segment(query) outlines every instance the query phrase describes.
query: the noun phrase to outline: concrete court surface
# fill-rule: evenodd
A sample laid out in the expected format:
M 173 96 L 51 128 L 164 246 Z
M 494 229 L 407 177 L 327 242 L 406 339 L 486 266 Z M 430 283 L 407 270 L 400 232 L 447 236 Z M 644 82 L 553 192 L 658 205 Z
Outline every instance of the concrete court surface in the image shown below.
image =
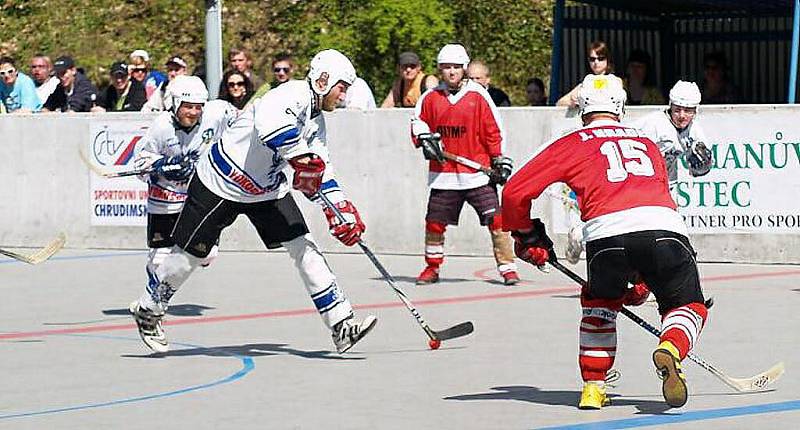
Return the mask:
M 498 283 L 491 258 L 448 257 L 439 286 L 414 287 L 411 281 L 421 268 L 422 257 L 382 255 L 378 256 L 435 330 L 471 319 L 477 329 L 471 336 L 445 342 L 437 352 L 427 349 L 427 337 L 363 254 L 330 254 L 329 261 L 360 316 L 374 312 L 380 319 L 374 331 L 344 357 L 331 352 L 332 343 L 285 253 L 223 253 L 209 269 L 199 270 L 173 299 L 166 328 L 173 350 L 163 355 L 151 354 L 140 341 L 125 307 L 144 289 L 144 251 L 66 250 L 38 267 L 0 258 L 3 311 L 0 315 L 0 366 L 4 386 L 0 398 L 0 428 L 21 429 L 359 429 L 518 429 L 553 428 L 800 429 L 800 355 L 797 310 L 800 306 L 800 266 L 705 264 L 700 267 L 706 293 L 717 300 L 696 353 L 734 377 L 752 376 L 783 360 L 788 372 L 766 393 L 738 395 L 695 364 L 685 364 L 691 395 L 686 408 L 667 410 L 649 358 L 656 339 L 620 315 L 617 367 L 623 374 L 610 406 L 601 411 L 581 411 L 576 408 L 580 387 L 576 358 L 579 309 L 575 284 L 556 271 L 546 275 L 531 267 L 522 267 L 523 284 L 509 288 Z M 653 303 L 634 310 L 652 322 L 658 321 Z M 575 270 L 584 274 L 583 262 Z

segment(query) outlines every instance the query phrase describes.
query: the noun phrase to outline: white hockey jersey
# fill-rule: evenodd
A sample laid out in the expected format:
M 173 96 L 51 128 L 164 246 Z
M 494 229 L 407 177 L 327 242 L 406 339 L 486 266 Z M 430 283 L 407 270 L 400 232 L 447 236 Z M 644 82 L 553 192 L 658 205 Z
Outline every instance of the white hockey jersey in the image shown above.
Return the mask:
M 221 137 L 197 164 L 197 176 L 209 190 L 227 200 L 248 203 L 280 199 L 292 189 L 284 172 L 288 164 L 287 160 L 309 153 L 317 154 L 326 164 L 321 191 L 334 203 L 344 200 L 344 196 L 338 186 L 327 148 L 324 117 L 315 103 L 315 96 L 306 80 L 293 80 L 279 86 L 245 108 L 223 133 Z
M 694 144 L 702 142 L 707 145 L 707 140 L 701 125 L 695 117 L 683 131 L 678 131 L 672 123 L 668 111 L 664 110 L 652 113 L 642 118 L 635 123 L 634 127 L 644 131 L 651 140 L 657 144 L 667 163 L 668 178 L 671 188 L 677 181 L 677 159 L 688 153 Z
M 228 123 L 236 117 L 238 110 L 228 102 L 221 100 L 215 100 L 205 103 L 202 116 L 196 125 L 188 131 L 179 126 L 170 112 L 162 112 L 153 122 L 144 138 L 137 143 L 134 163 L 137 169 L 145 169 L 162 157 L 180 156 L 195 152 L 201 155 L 207 151 L 213 141 L 217 140 Z M 148 182 L 148 212 L 155 214 L 172 214 L 180 212 L 186 197 L 188 181 L 171 181 L 161 176 L 149 175 L 142 178 Z

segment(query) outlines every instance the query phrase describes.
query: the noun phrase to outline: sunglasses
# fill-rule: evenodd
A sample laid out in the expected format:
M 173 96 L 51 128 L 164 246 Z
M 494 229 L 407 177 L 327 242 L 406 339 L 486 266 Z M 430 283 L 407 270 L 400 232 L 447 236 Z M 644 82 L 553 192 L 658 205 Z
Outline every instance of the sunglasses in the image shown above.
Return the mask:
M 604 56 L 600 56 L 594 57 L 590 56 L 589 58 L 588 56 L 588 62 L 599 62 L 606 61 L 606 57 Z
M 132 68 L 131 71 L 131 73 L 141 72 L 142 73 L 146 72 L 148 70 L 145 68 Z
M 278 73 L 282 72 L 286 73 L 290 72 L 291 68 L 289 67 L 277 67 L 273 68 L 273 70 L 274 73 Z
M 3 71 L 0 71 L 0 76 L 11 75 L 12 75 L 17 71 L 13 68 L 8 69 Z
M 245 87 L 245 82 L 243 81 L 239 81 L 235 82 L 227 82 L 227 86 L 230 88 L 239 87 Z

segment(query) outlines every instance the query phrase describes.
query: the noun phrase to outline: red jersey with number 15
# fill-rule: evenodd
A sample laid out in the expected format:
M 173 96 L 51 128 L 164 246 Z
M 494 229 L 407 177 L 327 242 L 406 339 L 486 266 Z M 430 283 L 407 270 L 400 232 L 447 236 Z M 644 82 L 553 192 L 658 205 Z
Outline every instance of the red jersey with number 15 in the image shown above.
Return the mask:
M 539 148 L 531 160 L 515 173 L 504 187 L 502 201 L 504 230 L 517 230 L 530 228 L 531 200 L 540 196 L 549 185 L 558 182 L 566 183 L 576 194 L 584 225 L 584 237 L 586 241 L 637 231 L 652 230 L 665 230 L 687 235 L 686 228 L 669 193 L 665 163 L 657 146 L 641 131 L 610 120 L 599 120 Z

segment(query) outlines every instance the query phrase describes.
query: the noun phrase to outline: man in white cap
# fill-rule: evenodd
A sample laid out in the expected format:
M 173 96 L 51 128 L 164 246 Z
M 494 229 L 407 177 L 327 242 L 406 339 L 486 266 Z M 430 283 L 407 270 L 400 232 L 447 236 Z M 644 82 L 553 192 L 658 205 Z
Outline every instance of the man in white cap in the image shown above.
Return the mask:
M 695 177 L 706 175 L 710 170 L 714 162 L 713 155 L 706 145 L 707 140 L 701 124 L 695 119 L 701 99 L 701 93 L 695 82 L 679 81 L 670 89 L 668 109 L 650 114 L 638 121 L 636 126 L 646 132 L 651 139 L 657 143 L 666 162 L 669 175 L 670 190 L 673 198 L 677 201 L 677 196 L 681 191 L 678 185 L 678 158 L 685 158 L 690 174 Z
M 165 66 L 167 70 L 167 81 L 162 82 L 147 100 L 141 110 L 144 112 L 156 112 L 165 110 L 167 102 L 168 94 L 167 89 L 171 82 L 178 76 L 182 76 L 187 74 L 188 65 L 184 59 L 178 55 L 173 55 L 166 61 Z
M 315 242 L 290 191 L 293 187 L 321 205 L 333 236 L 349 247 L 356 244 L 365 228 L 358 211 L 339 187 L 331 165 L 327 147 L 323 111 L 333 111 L 357 77 L 351 61 L 339 51 L 328 49 L 318 53 L 311 61 L 307 79 L 290 81 L 270 91 L 228 123 L 221 136 L 197 162 L 196 174 L 190 179 L 182 210 L 171 232 L 171 240 L 175 245 L 154 270 L 144 293 L 131 307 L 142 340 L 151 349 L 162 352 L 169 348 L 161 322 L 170 299 L 217 243 L 223 230 L 232 224 L 239 215 L 247 216 L 264 244 L 269 249 L 284 247 L 298 270 L 304 285 L 325 325 L 331 330 L 334 345 L 338 353 L 346 352 L 375 326 L 377 319 L 370 315 L 360 321 L 355 318 L 352 306 Z M 318 196 L 323 193 L 347 220 L 341 223 L 331 208 Z M 293 180 L 288 180 L 285 170 L 290 165 L 294 171 Z
M 638 277 L 643 278 L 655 294 L 662 319 L 660 342 L 651 357 L 662 382 L 662 393 L 667 404 L 673 407 L 681 407 L 687 402 L 688 391 L 680 363 L 694 347 L 706 320 L 708 312 L 700 285 L 697 267 L 685 224 L 669 193 L 666 168 L 657 146 L 643 131 L 620 124 L 626 97 L 621 81 L 612 75 L 588 75 L 583 82 L 578 99 L 583 127 L 538 148 L 530 161 L 511 177 L 503 191 L 503 227 L 514 236 L 516 256 L 538 267 L 556 260 L 552 241 L 546 234 L 544 223 L 539 219 L 531 219 L 532 200 L 538 198 L 552 183 L 563 182 L 576 191 L 583 219 L 587 250 L 588 284 L 581 289 L 580 299 L 582 308 L 579 332 L 579 365 L 584 385 L 579 404 L 580 409 L 600 409 L 610 403 L 605 384 L 606 373 L 613 365 L 617 351 L 616 316 L 626 301 L 628 281 Z
M 506 141 L 505 134 L 497 108 L 485 88 L 477 82 L 468 79 L 466 69 L 471 59 L 461 44 L 447 44 L 439 51 L 437 61 L 441 79 L 438 86 L 425 92 L 417 102 L 412 123 L 412 136 L 414 144 L 422 149 L 424 157 L 429 160 L 429 193 L 425 233 L 425 258 L 426 266 L 417 278 L 417 285 L 429 284 L 439 282 L 439 271 L 444 259 L 444 235 L 447 225 L 457 225 L 464 201 L 473 207 L 478 214 L 480 225 L 489 226 L 497 268 L 506 286 L 519 282 L 509 235 L 503 232 L 497 186 L 503 185 L 511 174 L 512 160 L 503 155 Z M 492 169 L 491 176 L 442 157 L 442 150 L 473 160 Z

